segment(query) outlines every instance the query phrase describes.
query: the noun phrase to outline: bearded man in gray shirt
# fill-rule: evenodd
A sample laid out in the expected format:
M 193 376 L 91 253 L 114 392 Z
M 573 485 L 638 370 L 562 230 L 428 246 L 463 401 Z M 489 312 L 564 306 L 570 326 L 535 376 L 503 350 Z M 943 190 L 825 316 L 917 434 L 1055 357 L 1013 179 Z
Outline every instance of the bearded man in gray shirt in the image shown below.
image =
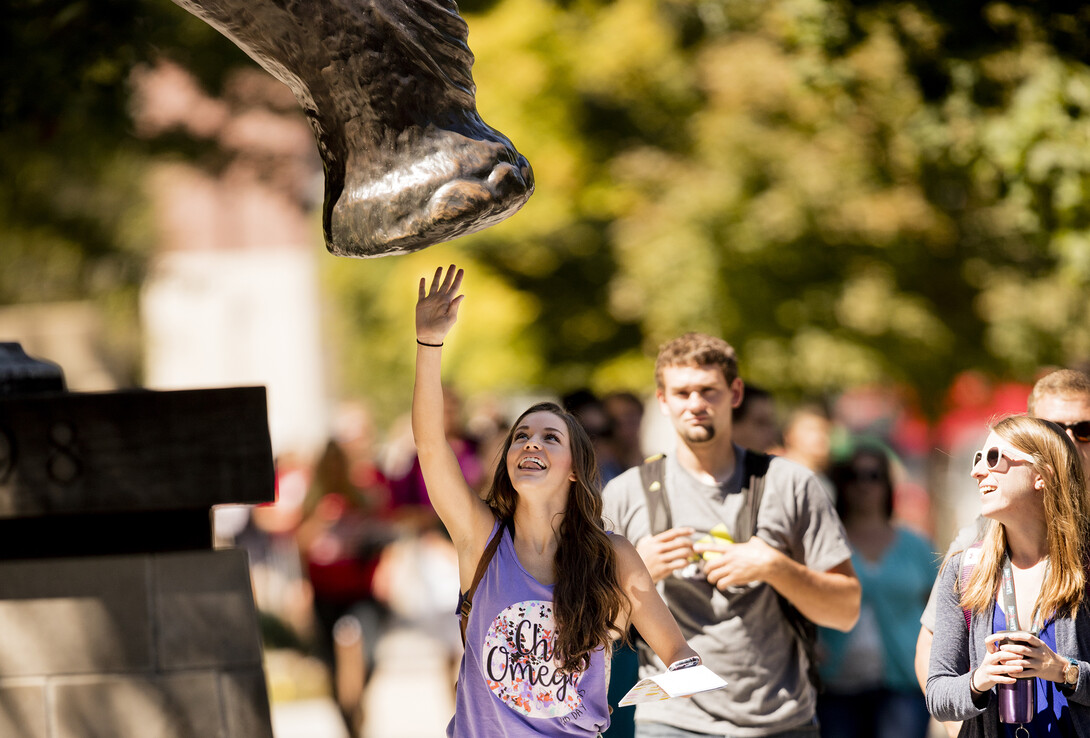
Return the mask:
M 809 658 L 789 619 L 787 603 L 812 623 L 847 631 L 858 619 L 861 595 L 844 529 L 823 487 L 811 471 L 788 460 L 772 457 L 766 468 L 759 504 L 752 506 L 754 485 L 744 472 L 746 451 L 731 442 L 731 411 L 742 400 L 744 389 L 733 348 L 721 339 L 692 332 L 662 346 L 655 368 L 656 394 L 662 412 L 672 421 L 677 447 L 661 464 L 660 479 L 649 486 L 661 491 L 670 520 L 666 530 L 652 530 L 651 520 L 661 518 L 656 509 L 649 512 L 646 482 L 637 466 L 614 479 L 604 490 L 604 518 L 636 546 L 691 646 L 704 658 L 704 664 L 728 681 L 727 688 L 686 698 L 639 704 L 636 713 L 636 738 L 678 738 L 696 736 L 811 738 L 819 735 L 815 717 L 815 690 L 808 676 Z M 666 665 L 641 652 L 641 677 L 662 671 Z

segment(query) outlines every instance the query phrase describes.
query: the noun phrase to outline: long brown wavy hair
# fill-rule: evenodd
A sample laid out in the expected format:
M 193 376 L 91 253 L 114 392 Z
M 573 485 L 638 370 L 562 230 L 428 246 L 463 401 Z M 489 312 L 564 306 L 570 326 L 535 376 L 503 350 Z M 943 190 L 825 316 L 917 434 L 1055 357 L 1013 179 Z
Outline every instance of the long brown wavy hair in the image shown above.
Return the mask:
M 562 419 L 567 427 L 575 481 L 570 483 L 567 505 L 559 529 L 555 561 L 554 612 L 556 624 L 555 659 L 564 672 L 582 671 L 589 667 L 592 651 L 610 644 L 615 637 L 627 637 L 615 624 L 622 612 L 626 621 L 632 607 L 619 583 L 616 553 L 603 527 L 600 477 L 591 440 L 577 419 L 555 403 L 545 402 L 530 406 L 512 425 L 504 442 L 486 501 L 504 525 L 512 521 L 519 498 L 508 473 L 506 459 L 512 445 L 515 431 L 526 417 L 537 412 L 548 412 Z
M 1090 534 L 1090 502 L 1080 458 L 1073 443 L 1061 427 L 1048 421 L 1025 416 L 1014 416 L 1000 420 L 991 429 L 1016 449 L 1033 457 L 1032 468 L 1046 480 L 1042 495 L 1046 524 L 1046 539 L 1050 564 L 1038 598 L 1036 610 L 1043 624 L 1055 616 L 1074 617 L 1081 603 L 1087 579 L 1088 550 Z M 976 613 L 986 612 L 995 601 L 1000 584 L 1002 563 L 1008 546 L 1005 526 L 993 520 L 989 523 L 983 539 L 980 561 L 975 567 L 961 597 L 961 606 Z

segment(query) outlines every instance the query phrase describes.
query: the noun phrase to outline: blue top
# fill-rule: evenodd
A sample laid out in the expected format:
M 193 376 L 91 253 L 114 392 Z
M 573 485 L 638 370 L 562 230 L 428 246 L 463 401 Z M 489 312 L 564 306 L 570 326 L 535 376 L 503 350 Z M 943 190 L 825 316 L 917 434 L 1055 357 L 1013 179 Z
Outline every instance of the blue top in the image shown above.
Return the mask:
M 928 540 L 904 528 L 897 528 L 894 540 L 877 563 L 866 559 L 853 546 L 851 559 L 862 588 L 861 608 L 869 608 L 874 617 L 880 638 L 883 662 L 884 683 L 868 685 L 868 689 L 882 687 L 902 691 L 918 692 L 919 688 L 914 669 L 915 647 L 919 630 L 920 617 L 926 604 L 938 570 L 938 561 L 932 546 Z M 854 667 L 848 653 L 853 641 L 858 635 L 858 624 L 853 630 L 845 632 L 824 628 L 819 629 L 821 648 L 820 674 L 831 690 L 842 672 Z
M 1076 733 L 1072 724 L 1067 699 L 1059 689 L 1057 683 L 1046 679 L 1038 678 L 1036 682 L 1036 713 L 1033 720 L 1026 727 L 1033 738 L 1041 736 L 1056 736 L 1064 738 L 1076 738 Z M 1036 635 L 1053 650 L 1057 650 L 1055 634 L 1055 620 L 1050 620 L 1042 631 Z M 995 607 L 993 618 L 993 634 L 1006 630 L 1006 618 L 1002 607 Z M 1008 738 L 1016 738 L 1017 725 L 1000 723 L 1000 727 Z
M 593 652 L 590 666 L 585 672 L 563 675 L 554 659 L 555 625 L 553 614 L 553 585 L 542 585 L 520 565 L 509 529 L 505 529 L 495 554 L 475 592 L 466 630 L 466 648 L 459 671 L 454 715 L 447 728 L 448 738 L 494 738 L 498 736 L 596 736 L 610 725 L 607 695 L 610 662 L 601 647 Z
M 985 638 L 993 633 L 995 602 L 983 611 L 972 613 L 968 629 L 959 598 L 957 582 L 961 569 L 962 553 L 954 553 L 940 572 L 940 581 L 936 588 L 937 602 L 935 627 L 926 696 L 929 712 L 940 721 L 963 721 L 960 738 L 1005 738 L 998 719 L 998 699 L 993 691 L 984 699 L 974 700 L 970 685 L 972 670 L 980 666 L 985 654 Z M 1059 616 L 1054 621 L 1055 651 L 1064 658 L 1078 658 L 1079 676 L 1077 684 L 1066 696 L 1069 716 L 1075 735 L 1090 736 L 1090 666 L 1087 662 L 1087 646 L 1090 642 L 1090 597 L 1083 596 L 1077 617 Z

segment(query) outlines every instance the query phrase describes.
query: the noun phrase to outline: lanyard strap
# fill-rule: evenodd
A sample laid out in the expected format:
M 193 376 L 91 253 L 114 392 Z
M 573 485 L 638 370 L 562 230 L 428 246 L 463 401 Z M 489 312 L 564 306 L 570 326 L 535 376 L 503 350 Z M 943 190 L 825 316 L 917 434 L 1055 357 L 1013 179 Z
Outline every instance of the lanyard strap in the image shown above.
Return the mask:
M 1006 619 L 1006 626 L 1008 630 L 1021 630 L 1019 623 L 1012 566 L 1008 554 L 1003 559 L 1001 584 L 999 594 L 999 605 L 1003 609 Z
M 998 597 L 998 604 L 1003 610 L 1006 619 L 1007 629 L 1012 631 L 1021 630 L 1019 623 L 1012 566 L 1008 552 L 1004 557 L 1002 567 L 1002 577 Z M 1033 623 L 1037 621 L 1037 603 L 1032 614 Z

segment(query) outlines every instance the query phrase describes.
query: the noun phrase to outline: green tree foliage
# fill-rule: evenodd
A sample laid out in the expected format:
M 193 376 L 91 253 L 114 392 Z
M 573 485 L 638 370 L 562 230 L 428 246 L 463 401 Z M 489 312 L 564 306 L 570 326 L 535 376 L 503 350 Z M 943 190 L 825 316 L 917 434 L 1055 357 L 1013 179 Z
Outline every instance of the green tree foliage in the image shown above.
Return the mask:
M 461 244 L 516 289 L 536 295 L 541 305 L 527 338 L 543 356 L 541 383 L 647 386 L 649 356 L 660 341 L 689 329 L 721 333 L 739 347 L 747 376 L 786 393 L 819 393 L 866 381 L 900 381 L 918 389 L 926 407 L 935 410 L 952 377 L 968 367 L 1027 379 L 1040 365 L 1069 363 L 1090 356 L 1090 233 L 1087 228 L 1089 74 L 1084 9 L 1033 4 L 844 3 L 807 0 L 752 2 L 623 0 L 556 5 L 533 0 L 504 0 L 469 17 L 482 113 L 513 138 L 535 166 L 539 191 L 519 216 Z
M 461 8 L 469 24 L 481 114 L 529 156 L 538 190 L 522 212 L 489 230 L 412 256 L 361 262 L 328 259 L 325 276 L 345 387 L 404 408 L 416 278 L 451 260 L 471 267 L 462 331 L 451 346 L 451 378 L 468 390 L 646 386 L 658 342 L 687 329 L 718 332 L 739 347 L 746 376 L 788 395 L 825 392 L 858 382 L 895 381 L 913 386 L 933 411 L 953 376 L 968 367 L 1025 380 L 1042 364 L 1067 364 L 1090 357 L 1090 209 L 1086 197 L 1090 182 L 1090 12 L 1077 3 L 775 0 L 466 0 Z M 90 291 L 100 284 L 91 275 L 131 274 L 146 246 L 147 234 L 132 217 L 140 156 L 161 153 L 133 146 L 123 118 L 127 70 L 155 50 L 189 64 L 212 90 L 228 65 L 248 62 L 201 24 L 162 0 L 114 0 L 102 34 L 76 34 L 103 9 L 83 2 L 15 0 L 6 24 L 5 89 L 0 132 L 6 192 L 0 205 L 4 265 L 20 257 L 28 274 L 58 274 L 44 297 Z M 0 275 L 0 302 L 27 298 L 25 279 Z M 28 172 L 47 172 L 28 188 Z

